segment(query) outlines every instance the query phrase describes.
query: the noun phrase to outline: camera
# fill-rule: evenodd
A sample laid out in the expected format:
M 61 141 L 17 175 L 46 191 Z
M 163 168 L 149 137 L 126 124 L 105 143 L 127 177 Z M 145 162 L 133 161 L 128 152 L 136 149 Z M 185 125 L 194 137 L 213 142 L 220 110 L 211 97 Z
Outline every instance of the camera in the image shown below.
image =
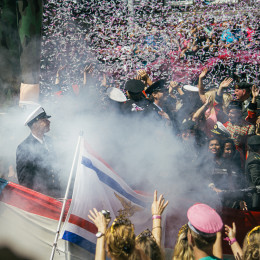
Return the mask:
M 110 215 L 110 211 L 106 210 L 102 210 L 101 212 L 104 216 L 106 219 L 110 219 L 111 218 Z

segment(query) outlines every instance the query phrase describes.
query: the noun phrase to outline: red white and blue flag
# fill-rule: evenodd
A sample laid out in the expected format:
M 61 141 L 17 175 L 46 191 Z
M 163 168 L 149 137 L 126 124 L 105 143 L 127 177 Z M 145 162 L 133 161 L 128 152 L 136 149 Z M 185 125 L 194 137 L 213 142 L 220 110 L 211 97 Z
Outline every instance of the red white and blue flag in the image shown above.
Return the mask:
M 121 177 L 116 174 L 111 167 L 98 156 L 93 151 L 85 142 L 82 141 L 79 155 L 79 159 L 77 169 L 71 206 L 65 222 L 62 234 L 62 238 L 78 245 L 93 253 L 95 252 L 96 242 L 96 236 L 97 230 L 95 226 L 88 218 L 89 210 L 96 208 L 99 212 L 103 209 L 110 211 L 112 221 L 118 214 L 124 214 L 131 220 L 135 227 L 135 233 L 138 234 L 147 228 L 151 228 L 152 222 L 150 209 L 153 197 L 140 194 L 135 191 L 128 186 Z
M 150 210 L 152 199 L 151 197 L 142 195 L 134 191 L 101 159 L 92 151 L 83 144 L 82 145 L 77 170 L 72 205 L 69 211 L 69 200 L 65 209 L 65 216 L 67 215 L 62 235 L 65 240 L 59 239 L 57 248 L 59 252 L 55 254 L 55 259 L 64 259 L 67 257 L 74 257 L 78 259 L 92 259 L 95 250 L 96 240 L 95 234 L 97 231 L 93 223 L 88 220 L 89 209 L 95 207 L 99 210 L 105 209 L 110 210 L 112 219 L 121 212 L 128 215 L 135 226 L 135 233 L 137 234 L 147 228 L 151 228 L 152 222 Z M 25 254 L 28 258 L 42 260 L 49 259 L 52 249 L 53 243 L 57 228 L 62 206 L 60 201 L 17 184 L 0 179 L 0 245 L 7 245 L 18 253 Z M 247 232 L 255 226 L 260 225 L 260 212 L 246 211 L 224 208 L 221 213 L 222 218 L 224 223 L 230 225 L 235 222 L 239 231 L 237 235 L 237 239 L 241 245 Z M 163 243 L 166 248 L 173 248 L 176 236 L 180 227 L 187 222 L 187 218 L 183 218 L 179 208 L 172 211 L 169 207 L 166 218 L 166 223 L 162 225 L 165 230 L 165 243 Z M 230 247 L 225 241 L 222 246 L 224 254 L 232 254 Z M 75 246 L 68 241 L 70 241 L 82 247 Z M 86 252 L 83 248 L 87 249 L 90 252 Z M 170 203 L 174 204 L 174 200 Z

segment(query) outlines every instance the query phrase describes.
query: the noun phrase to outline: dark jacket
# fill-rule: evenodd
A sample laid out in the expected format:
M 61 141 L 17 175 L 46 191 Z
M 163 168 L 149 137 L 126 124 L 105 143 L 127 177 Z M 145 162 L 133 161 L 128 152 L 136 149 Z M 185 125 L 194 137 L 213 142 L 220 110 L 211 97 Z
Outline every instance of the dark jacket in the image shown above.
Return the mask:
M 35 138 L 31 134 L 17 147 L 16 154 L 16 167 L 19 184 L 27 187 L 34 190 L 52 197 L 60 197 L 60 184 L 58 174 L 57 167 L 55 167 L 56 159 L 53 149 L 51 139 L 47 136 L 45 136 L 45 140 L 46 146 L 42 144 Z
M 131 99 L 126 101 L 125 103 L 122 103 L 121 108 L 122 113 L 125 114 L 134 114 L 132 115 L 140 114 L 144 114 L 141 112 L 144 112 L 146 110 L 150 103 L 150 101 L 145 98 L 142 99 L 138 101 L 131 100 Z
M 162 116 L 158 113 L 161 111 L 158 106 L 157 107 L 154 103 L 150 103 L 147 107 L 144 112 L 146 116 L 150 116 L 157 120 L 162 120 Z
M 251 151 L 246 161 L 246 165 L 245 168 L 246 174 L 249 184 L 249 186 L 253 187 L 260 186 L 260 156 L 259 154 Z M 253 194 L 252 199 L 252 209 L 260 209 L 260 194 L 259 192 L 258 194 L 256 190 Z

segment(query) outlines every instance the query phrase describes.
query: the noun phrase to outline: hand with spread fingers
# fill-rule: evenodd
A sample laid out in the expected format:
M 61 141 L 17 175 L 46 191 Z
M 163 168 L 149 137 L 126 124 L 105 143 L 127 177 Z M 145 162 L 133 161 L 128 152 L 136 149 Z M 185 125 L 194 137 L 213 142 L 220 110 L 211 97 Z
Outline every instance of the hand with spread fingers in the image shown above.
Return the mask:
M 142 77 L 139 75 L 137 75 L 133 78 L 136 80 L 142 80 Z
M 98 237 L 96 246 L 95 259 L 96 260 L 104 260 L 106 259 L 105 242 L 105 235 L 108 224 L 109 223 L 103 214 L 95 208 L 92 210 L 88 211 L 90 212 L 90 216 L 89 214 L 88 217 L 96 226 L 99 232 L 95 235 Z M 99 236 L 96 235 L 99 233 Z
M 108 225 L 107 221 L 104 215 L 99 211 L 98 212 L 96 208 L 94 208 L 92 212 L 92 210 L 88 211 L 90 212 L 90 215 L 88 215 L 88 218 L 94 223 L 98 230 L 99 231 L 103 233 L 105 233 Z
M 233 80 L 232 78 L 225 78 L 221 83 L 219 87 L 221 88 L 225 88 L 229 86 Z
M 231 78 L 225 78 L 221 83 L 219 86 L 217 93 L 218 96 L 222 96 L 223 89 L 226 88 L 232 83 L 233 79 Z
M 165 199 L 164 199 L 162 194 L 160 195 L 158 199 L 157 198 L 157 190 L 155 190 L 154 193 L 154 198 L 151 209 L 152 215 L 162 215 L 163 211 L 164 211 L 168 204 L 168 201 L 165 202 Z
M 252 91 L 252 96 L 255 98 L 259 96 L 259 93 L 260 89 L 254 85 L 252 87 L 251 93 Z
M 232 223 L 232 227 L 231 227 L 227 225 L 225 225 L 225 233 L 227 237 L 231 240 L 235 238 L 236 238 L 236 226 L 234 222 Z
M 231 227 L 227 225 L 225 225 L 225 233 L 227 237 L 225 240 L 228 240 L 231 247 L 231 249 L 236 260 L 237 259 L 242 259 L 242 257 L 243 253 L 241 248 L 239 244 L 236 239 L 236 226 L 234 222 L 233 222 Z
M 155 239 L 158 246 L 161 246 L 161 237 L 162 231 L 161 220 L 161 216 L 168 204 L 168 201 L 165 202 L 165 200 L 161 194 L 157 200 L 157 190 L 155 190 L 154 193 L 154 199 L 151 208 L 151 212 L 153 216 L 153 218 L 152 216 L 153 222 L 152 233 Z
M 173 88 L 177 87 L 179 84 L 178 82 L 174 81 L 170 81 L 170 87 Z
M 137 71 L 137 73 L 141 78 L 143 80 L 147 81 L 148 77 L 148 76 L 147 72 L 143 69 L 141 69 Z
M 169 90 L 169 94 L 171 95 L 173 91 L 173 89 L 179 86 L 179 83 L 175 81 L 171 81 L 170 83 Z
M 84 69 L 84 73 L 87 73 L 91 74 L 93 72 L 94 68 L 93 64 L 89 64 L 91 65 L 86 65 Z

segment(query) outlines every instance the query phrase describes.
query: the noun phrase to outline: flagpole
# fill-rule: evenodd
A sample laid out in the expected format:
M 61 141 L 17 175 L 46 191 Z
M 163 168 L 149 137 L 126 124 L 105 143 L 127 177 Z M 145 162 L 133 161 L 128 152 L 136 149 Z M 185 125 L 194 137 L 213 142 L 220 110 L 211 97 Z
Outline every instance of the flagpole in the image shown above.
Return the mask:
M 78 142 L 76 148 L 74 156 L 70 173 L 66 190 L 61 212 L 57 229 L 55 239 L 53 244 L 52 251 L 51 255 L 50 260 L 53 260 L 55 254 L 56 246 L 57 248 L 57 243 L 60 232 L 61 225 L 65 210 L 66 202 L 67 200 L 70 187 L 73 174 L 75 166 L 77 156 L 79 148 L 83 134 L 83 132 L 81 131 L 78 138 Z

